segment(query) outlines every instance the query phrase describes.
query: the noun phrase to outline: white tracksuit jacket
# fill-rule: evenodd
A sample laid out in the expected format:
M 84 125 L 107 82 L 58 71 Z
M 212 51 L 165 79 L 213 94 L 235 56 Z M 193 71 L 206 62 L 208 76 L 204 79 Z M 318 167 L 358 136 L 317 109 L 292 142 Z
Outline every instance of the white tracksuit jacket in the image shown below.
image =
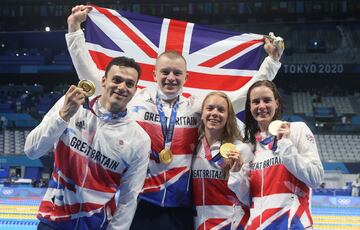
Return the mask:
M 30 132 L 26 140 L 24 150 L 27 156 L 32 159 L 38 158 L 45 154 L 54 147 L 54 167 L 47 191 L 39 208 L 38 219 L 43 222 L 57 229 L 129 229 L 137 204 L 137 197 L 142 188 L 148 167 L 150 148 L 150 138 L 138 124 L 130 119 L 129 114 L 124 117 L 106 121 L 101 120 L 89 110 L 81 107 L 79 109 L 69 122 L 65 122 L 59 115 L 59 111 L 64 102 L 63 96 L 45 116 L 40 124 Z M 93 108 L 96 114 L 99 107 L 99 102 L 95 101 Z M 121 189 L 117 205 L 115 199 L 115 192 Z
M 249 218 L 249 207 L 241 203 L 233 192 L 228 188 L 226 174 L 222 168 L 220 168 L 206 158 L 205 149 L 202 141 L 200 141 L 198 146 L 196 155 L 194 155 L 192 167 L 192 171 L 193 201 L 196 208 L 196 214 L 194 219 L 195 229 L 198 230 L 223 229 L 244 229 L 245 226 Z M 253 158 L 253 154 L 248 146 L 240 141 L 235 141 L 236 148 L 241 154 L 245 162 L 249 162 Z M 221 144 L 219 141 L 210 146 L 211 157 L 216 157 L 220 149 Z
M 315 188 L 319 186 L 322 181 L 324 172 L 322 164 L 320 160 L 314 136 L 308 126 L 303 122 L 291 122 L 290 129 L 290 137 L 279 140 L 277 144 L 278 148 L 275 152 L 257 142 L 254 160 L 248 164 L 244 164 L 242 168 L 239 172 L 231 172 L 228 185 L 237 195 L 241 202 L 250 205 L 250 218 L 246 229 L 299 229 L 310 228 L 313 224 L 310 207 L 311 197 L 311 188 Z

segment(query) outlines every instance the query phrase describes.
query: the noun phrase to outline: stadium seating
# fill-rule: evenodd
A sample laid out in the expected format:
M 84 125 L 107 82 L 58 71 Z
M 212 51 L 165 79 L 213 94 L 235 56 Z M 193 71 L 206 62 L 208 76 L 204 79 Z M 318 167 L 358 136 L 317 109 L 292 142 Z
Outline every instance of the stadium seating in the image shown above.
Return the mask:
M 334 162 L 360 162 L 360 135 L 354 135 L 356 134 L 349 135 L 331 134 L 333 135 L 327 134 L 316 134 L 315 136 L 320 156 L 323 161 Z
M 322 97 L 322 102 L 317 103 L 313 103 L 313 106 L 318 107 L 334 107 L 338 115 L 347 114 L 355 114 L 354 109 L 353 109 L 348 97 L 332 96 L 328 96 L 326 97 Z
M 2 132 L 0 132 L 0 154 L 7 155 L 20 155 L 24 154 L 24 145 L 26 137 L 29 133 L 31 131 L 27 130 L 6 130 Z
M 311 96 L 309 91 L 305 92 L 293 92 L 292 95 L 292 102 L 294 109 L 293 113 L 294 112 L 296 114 L 312 114 L 313 110 L 312 105 L 312 96 Z
M 299 114 L 312 115 L 313 113 L 313 107 L 334 107 L 337 116 L 340 116 L 344 114 L 349 115 L 355 115 L 355 111 L 350 101 L 349 97 L 343 96 L 321 96 L 321 102 L 313 102 L 313 98 L 308 90 L 305 92 L 294 92 L 290 95 L 292 95 L 292 100 L 295 114 Z

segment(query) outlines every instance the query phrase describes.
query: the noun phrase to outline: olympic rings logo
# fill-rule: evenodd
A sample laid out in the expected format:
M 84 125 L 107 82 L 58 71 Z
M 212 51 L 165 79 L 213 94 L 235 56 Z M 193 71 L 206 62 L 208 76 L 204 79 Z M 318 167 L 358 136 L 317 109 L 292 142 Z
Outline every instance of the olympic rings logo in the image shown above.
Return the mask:
M 10 195 L 14 193 L 14 190 L 12 189 L 3 189 L 2 192 L 2 194 L 6 195 Z
M 337 200 L 339 204 L 344 205 L 349 205 L 351 201 L 351 199 L 345 198 L 340 198 Z

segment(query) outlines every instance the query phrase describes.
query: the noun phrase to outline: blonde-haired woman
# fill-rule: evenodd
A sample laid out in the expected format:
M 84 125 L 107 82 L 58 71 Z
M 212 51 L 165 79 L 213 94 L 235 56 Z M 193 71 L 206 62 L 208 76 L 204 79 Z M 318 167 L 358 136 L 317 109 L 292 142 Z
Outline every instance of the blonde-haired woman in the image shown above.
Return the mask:
M 194 219 L 195 225 L 195 229 L 209 229 L 213 228 L 220 229 L 242 229 L 246 224 L 249 217 L 249 209 L 240 203 L 236 196 L 227 186 L 227 181 L 230 168 L 240 167 L 243 161 L 246 162 L 250 160 L 252 156 L 251 149 L 241 142 L 242 138 L 237 125 L 235 113 L 231 102 L 226 94 L 222 92 L 211 92 L 205 98 L 202 104 L 201 111 L 201 120 L 199 130 L 199 140 L 193 160 L 192 171 L 193 199 L 196 210 L 196 214 Z M 231 142 L 236 146 L 236 150 L 229 153 L 227 158 L 222 157 L 219 152 L 222 144 Z

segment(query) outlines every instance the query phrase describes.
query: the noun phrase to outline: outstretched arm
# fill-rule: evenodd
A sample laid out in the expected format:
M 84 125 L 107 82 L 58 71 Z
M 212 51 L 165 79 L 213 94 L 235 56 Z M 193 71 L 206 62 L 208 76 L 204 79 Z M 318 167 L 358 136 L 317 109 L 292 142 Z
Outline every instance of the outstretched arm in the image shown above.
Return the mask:
M 249 81 L 242 87 L 236 91 L 228 93 L 234 107 L 235 112 L 237 113 L 245 109 L 246 95 L 248 90 L 251 85 L 258 81 L 264 80 L 268 80 L 272 81 L 275 77 L 277 73 L 281 66 L 281 64 L 279 61 L 282 55 L 284 48 L 283 42 L 282 38 L 273 36 L 272 39 L 266 37 L 265 40 L 264 48 L 268 55 L 264 60 L 261 65 L 259 69 Z
M 101 78 L 103 75 L 101 71 L 99 71 L 97 67 L 86 48 L 85 41 L 84 33 L 81 29 L 81 23 L 85 21 L 87 17 L 89 12 L 92 10 L 92 6 L 79 5 L 72 8 L 72 12 L 69 16 L 67 20 L 68 26 L 68 32 L 65 36 L 69 52 L 73 63 L 77 73 L 80 80 L 88 79 L 94 82 L 96 86 L 96 90 L 95 95 L 101 94 Z

